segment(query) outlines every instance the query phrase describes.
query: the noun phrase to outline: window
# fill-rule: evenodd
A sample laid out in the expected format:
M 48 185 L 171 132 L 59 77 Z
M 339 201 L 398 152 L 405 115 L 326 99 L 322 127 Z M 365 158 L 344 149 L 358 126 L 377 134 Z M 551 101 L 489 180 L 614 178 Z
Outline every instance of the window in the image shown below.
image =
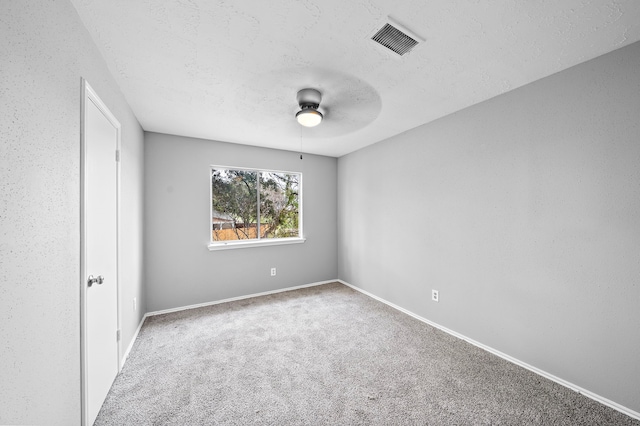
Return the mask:
M 302 176 L 300 173 L 223 167 L 214 165 L 211 170 L 211 238 L 209 247 L 212 251 L 216 249 L 303 242 L 302 234 L 301 195 Z

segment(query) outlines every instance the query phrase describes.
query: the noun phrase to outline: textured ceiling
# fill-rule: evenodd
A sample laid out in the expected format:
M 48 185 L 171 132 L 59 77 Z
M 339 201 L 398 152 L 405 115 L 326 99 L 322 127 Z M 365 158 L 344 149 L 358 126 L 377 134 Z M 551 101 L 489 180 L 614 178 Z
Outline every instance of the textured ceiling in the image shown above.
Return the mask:
M 340 156 L 639 40 L 640 36 L 640 1 L 568 0 L 453 1 L 449 0 L 412 1 L 392 0 L 281 0 L 257 1 L 187 0 L 71 0 L 144 129 L 151 131 L 336 156 Z M 384 24 L 389 16 L 426 40 L 403 58 L 387 52 L 369 39 Z M 308 86 L 322 91 L 325 121 L 317 128 L 302 128 L 295 120 L 297 91 Z

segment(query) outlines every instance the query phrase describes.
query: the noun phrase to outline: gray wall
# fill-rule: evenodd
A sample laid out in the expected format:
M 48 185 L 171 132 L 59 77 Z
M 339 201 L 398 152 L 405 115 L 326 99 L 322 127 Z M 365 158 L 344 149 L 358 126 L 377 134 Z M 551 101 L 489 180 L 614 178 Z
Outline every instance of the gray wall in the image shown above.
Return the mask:
M 336 192 L 337 158 L 307 155 L 301 161 L 298 153 L 146 132 L 145 137 L 145 270 L 148 310 L 154 311 L 202 303 L 332 279 L 337 278 L 336 233 Z M 210 165 L 219 165 L 303 172 L 304 233 L 307 241 L 303 244 L 245 248 L 210 252 L 207 247 L 210 237 L 209 196 L 209 169 Z M 270 277 L 270 267 L 277 267 L 277 276 Z
M 339 278 L 426 318 L 638 412 L 640 408 L 640 170 L 640 43 L 637 43 L 338 159 Z M 430 302 L 430 289 L 440 290 L 440 303 Z
M 81 77 L 85 77 L 122 124 L 122 291 L 124 299 L 138 298 L 143 304 L 136 314 L 130 309 L 123 309 L 123 352 L 131 339 L 144 311 L 142 284 L 142 187 L 143 133 L 71 4 L 66 1 L 4 0 L 0 3 L 0 203 L 0 390 L 0 424 L 80 425 L 80 290 L 79 263 L 80 109 Z

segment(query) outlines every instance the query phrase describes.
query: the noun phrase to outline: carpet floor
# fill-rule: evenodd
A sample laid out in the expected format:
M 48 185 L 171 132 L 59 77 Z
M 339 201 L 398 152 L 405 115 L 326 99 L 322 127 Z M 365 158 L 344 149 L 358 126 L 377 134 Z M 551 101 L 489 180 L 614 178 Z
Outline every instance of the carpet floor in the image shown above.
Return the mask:
M 441 331 L 338 283 L 325 285 L 150 317 L 145 322 L 122 371 L 116 379 L 94 425 L 541 425 L 640 425 L 636 420 Z

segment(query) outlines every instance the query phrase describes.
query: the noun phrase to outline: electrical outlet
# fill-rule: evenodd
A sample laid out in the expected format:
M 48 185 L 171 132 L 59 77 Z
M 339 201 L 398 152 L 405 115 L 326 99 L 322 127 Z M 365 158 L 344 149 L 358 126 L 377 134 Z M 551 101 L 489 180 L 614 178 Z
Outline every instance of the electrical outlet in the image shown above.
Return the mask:
M 137 309 L 137 299 L 135 296 L 133 299 L 133 311 L 135 312 Z
M 432 290 L 432 301 L 439 302 L 439 294 L 438 290 Z
M 271 276 L 276 276 L 276 268 L 274 267 L 272 268 L 271 269 Z

